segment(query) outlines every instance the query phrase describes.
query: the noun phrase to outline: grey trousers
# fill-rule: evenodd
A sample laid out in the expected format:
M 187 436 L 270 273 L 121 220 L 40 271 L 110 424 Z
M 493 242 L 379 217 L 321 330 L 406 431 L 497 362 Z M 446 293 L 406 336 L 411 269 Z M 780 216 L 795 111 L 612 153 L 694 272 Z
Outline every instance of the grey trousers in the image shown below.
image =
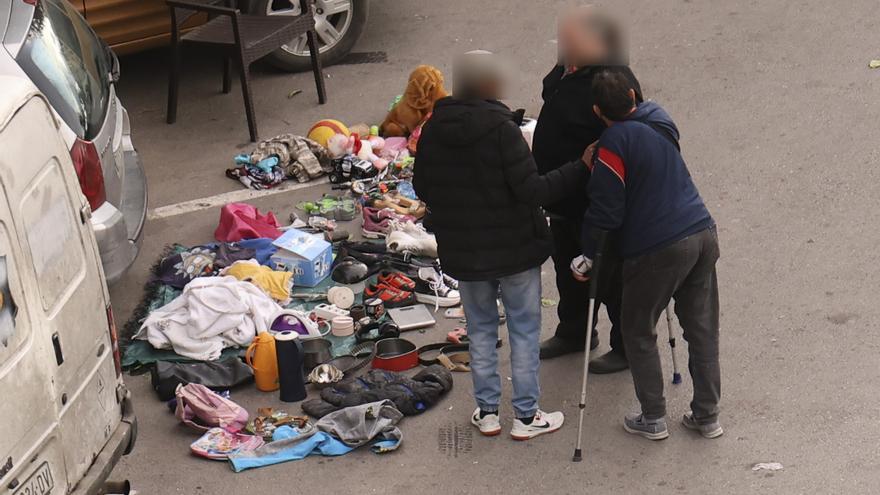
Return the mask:
M 688 344 L 688 367 L 692 379 L 694 392 L 691 408 L 695 419 L 700 424 L 711 423 L 717 419 L 720 396 L 719 333 L 719 298 L 715 265 L 720 254 L 716 229 L 713 227 L 690 236 L 660 250 L 625 260 L 623 268 L 622 334 L 637 396 L 641 404 L 643 414 L 648 420 L 666 416 L 666 404 L 664 394 L 664 381 L 658 349 L 656 328 L 658 321 L 671 299 L 675 301 L 675 312 L 683 329 L 683 335 Z

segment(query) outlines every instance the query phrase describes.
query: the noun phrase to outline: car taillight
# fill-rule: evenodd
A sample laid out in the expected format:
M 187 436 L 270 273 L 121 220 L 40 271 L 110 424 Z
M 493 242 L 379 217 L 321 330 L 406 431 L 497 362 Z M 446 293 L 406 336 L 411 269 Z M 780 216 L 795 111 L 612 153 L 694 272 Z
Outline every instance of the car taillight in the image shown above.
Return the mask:
M 121 358 L 118 340 L 118 335 L 115 323 L 115 320 L 112 309 L 112 305 L 108 304 L 106 310 L 109 331 L 111 343 L 111 347 L 113 354 L 116 376 L 119 377 L 122 373 L 121 362 Z
M 77 138 L 71 149 L 71 156 L 82 190 L 86 197 L 93 212 L 106 201 L 106 194 L 103 176 L 103 172 L 97 150 L 92 142 L 82 140 Z
M 23 0 L 23 3 L 36 6 L 38 0 Z

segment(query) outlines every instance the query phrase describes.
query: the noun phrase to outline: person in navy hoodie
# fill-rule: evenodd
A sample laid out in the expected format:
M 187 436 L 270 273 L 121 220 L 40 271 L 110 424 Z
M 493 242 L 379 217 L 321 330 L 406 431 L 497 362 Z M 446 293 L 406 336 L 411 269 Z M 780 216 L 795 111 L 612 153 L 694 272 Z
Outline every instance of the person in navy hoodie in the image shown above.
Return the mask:
M 683 425 L 709 438 L 716 438 L 724 433 L 718 421 L 720 392 L 719 337 L 719 298 L 715 264 L 720 255 L 715 223 L 696 188 L 678 147 L 678 129 L 665 110 L 653 102 L 638 103 L 636 90 L 626 72 L 607 68 L 593 78 L 594 112 L 608 124 L 598 143 L 588 187 L 591 202 L 584 218 L 582 245 L 587 267 L 596 252 L 595 229 L 612 232 L 623 263 L 622 337 L 642 412 L 625 415 L 624 424 L 625 431 L 654 440 L 668 438 L 663 380 L 655 327 L 671 299 L 675 301 L 675 311 L 689 345 L 689 368 L 694 390 L 691 410 L 683 416 Z M 585 279 L 574 270 L 576 278 Z

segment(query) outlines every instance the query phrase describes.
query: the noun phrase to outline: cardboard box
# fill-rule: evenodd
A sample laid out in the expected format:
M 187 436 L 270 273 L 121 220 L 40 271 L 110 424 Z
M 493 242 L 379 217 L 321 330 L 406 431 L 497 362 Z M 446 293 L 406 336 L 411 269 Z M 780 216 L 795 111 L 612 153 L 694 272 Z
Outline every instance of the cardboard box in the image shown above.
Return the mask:
M 290 229 L 272 243 L 280 249 L 271 258 L 275 263 L 278 270 L 293 272 L 294 285 L 309 287 L 314 287 L 321 283 L 330 273 L 333 261 L 332 254 L 332 245 L 323 239 L 296 229 Z

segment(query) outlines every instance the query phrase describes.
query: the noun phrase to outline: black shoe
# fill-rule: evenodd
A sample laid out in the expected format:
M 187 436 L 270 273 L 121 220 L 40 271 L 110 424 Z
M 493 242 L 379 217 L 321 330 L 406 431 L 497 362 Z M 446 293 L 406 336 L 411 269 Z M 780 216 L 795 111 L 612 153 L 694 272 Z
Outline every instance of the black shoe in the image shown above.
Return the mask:
M 605 354 L 589 361 L 589 372 L 595 374 L 608 374 L 626 370 L 629 366 L 625 355 L 617 351 L 611 350 Z
M 540 359 L 550 359 L 564 355 L 573 353 L 582 352 L 585 347 L 583 342 L 572 341 L 554 336 L 541 343 L 540 350 Z M 593 339 L 591 343 L 591 350 L 598 346 L 598 339 Z

